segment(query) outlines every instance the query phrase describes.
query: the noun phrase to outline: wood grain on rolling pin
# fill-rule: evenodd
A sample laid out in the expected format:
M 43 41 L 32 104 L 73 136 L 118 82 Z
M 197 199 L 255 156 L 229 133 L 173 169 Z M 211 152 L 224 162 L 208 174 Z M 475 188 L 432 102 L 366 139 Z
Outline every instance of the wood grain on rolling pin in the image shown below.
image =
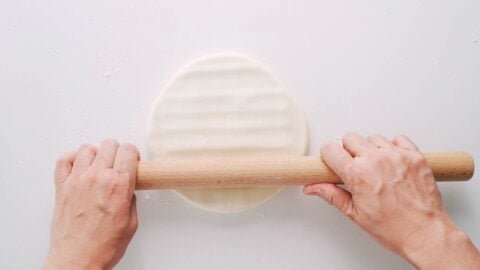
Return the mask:
M 196 187 L 235 187 L 289 185 L 302 185 L 322 182 L 333 183 L 341 183 L 340 179 L 325 165 L 320 156 L 285 156 L 281 157 L 213 158 L 204 159 L 200 158 L 169 158 L 151 161 L 139 161 L 136 189 L 162 189 Z M 457 181 L 470 179 L 473 175 L 474 167 L 473 158 L 466 152 L 447 152 L 445 153 L 424 153 L 425 157 L 430 166 L 437 181 Z

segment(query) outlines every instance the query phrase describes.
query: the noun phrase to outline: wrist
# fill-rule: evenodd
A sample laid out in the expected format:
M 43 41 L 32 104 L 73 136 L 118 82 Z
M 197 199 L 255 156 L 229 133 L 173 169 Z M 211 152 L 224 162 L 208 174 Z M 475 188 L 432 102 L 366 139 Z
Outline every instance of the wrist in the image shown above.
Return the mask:
M 47 256 L 47 258 L 41 270 L 54 270 L 58 269 L 81 270 L 87 269 L 96 270 L 106 269 L 99 264 L 90 261 L 83 258 L 69 255 L 68 252 L 58 252 L 54 250 L 50 250 Z
M 402 251 L 403 257 L 418 269 L 426 270 L 433 269 L 437 270 L 446 269 L 452 270 L 459 269 L 465 270 L 468 269 L 478 269 L 480 261 L 480 255 L 466 234 L 455 226 L 448 218 L 443 219 L 437 219 L 431 222 L 431 224 L 416 236 L 413 236 L 414 240 L 409 246 L 405 246 Z

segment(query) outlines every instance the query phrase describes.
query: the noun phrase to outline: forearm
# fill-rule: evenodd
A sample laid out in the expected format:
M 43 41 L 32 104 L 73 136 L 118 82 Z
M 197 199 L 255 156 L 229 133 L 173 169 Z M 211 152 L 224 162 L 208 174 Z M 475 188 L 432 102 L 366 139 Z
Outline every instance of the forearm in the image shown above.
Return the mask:
M 419 241 L 414 251 L 405 252 L 404 257 L 414 266 L 418 269 L 425 270 L 440 270 L 444 269 L 453 270 L 471 270 L 480 269 L 480 254 L 479 252 L 465 233 L 452 224 L 439 223 L 433 225 L 430 232 L 425 235 L 427 236 Z
M 44 264 L 41 270 L 50 270 L 65 269 L 76 270 L 76 269 L 80 270 L 87 269 L 98 270 L 107 269 L 92 262 L 88 262 L 77 257 L 69 256 L 64 252 L 60 254 L 54 251 L 50 251 Z

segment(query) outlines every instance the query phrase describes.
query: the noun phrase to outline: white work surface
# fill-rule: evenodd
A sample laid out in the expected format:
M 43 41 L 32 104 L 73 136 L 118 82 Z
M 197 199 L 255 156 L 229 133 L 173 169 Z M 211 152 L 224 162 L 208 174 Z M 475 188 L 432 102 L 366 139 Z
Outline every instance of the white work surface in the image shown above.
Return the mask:
M 337 139 L 351 129 L 362 134 L 381 133 L 390 137 L 400 133 L 408 134 L 425 151 L 468 150 L 480 162 L 480 6 L 479 0 L 465 1 L 293 1 L 158 1 L 33 1 L 18 0 L 0 2 L 0 269 L 39 269 L 48 249 L 50 222 L 54 203 L 53 168 L 57 156 L 84 143 L 99 144 L 104 137 L 111 137 L 136 144 L 147 159 L 145 145 L 150 111 L 163 86 L 177 70 L 196 57 L 228 50 L 247 54 L 267 64 L 290 89 L 307 116 L 310 129 L 310 155 L 317 155 L 320 143 L 328 139 Z M 302 196 L 301 187 L 290 187 L 278 196 L 254 210 L 239 214 L 226 215 L 209 213 L 195 208 L 170 191 L 138 192 L 139 229 L 117 269 L 316 269 L 411 269 L 400 257 L 384 249 L 354 224 L 319 198 Z M 449 213 L 456 223 L 470 235 L 476 245 L 480 245 L 480 190 L 478 178 L 469 182 L 441 184 L 442 197 Z

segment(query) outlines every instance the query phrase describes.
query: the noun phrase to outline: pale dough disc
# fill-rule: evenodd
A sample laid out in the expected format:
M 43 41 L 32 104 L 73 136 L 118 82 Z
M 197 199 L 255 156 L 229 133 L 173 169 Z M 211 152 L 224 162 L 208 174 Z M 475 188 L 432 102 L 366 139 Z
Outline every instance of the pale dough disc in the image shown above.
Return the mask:
M 261 64 L 245 56 L 234 53 L 221 53 L 196 60 L 180 71 L 166 87 L 158 99 L 153 111 L 148 140 L 148 148 L 151 160 L 173 157 L 200 157 L 291 155 L 304 155 L 308 143 L 306 122 L 303 114 L 281 83 Z M 209 211 L 225 213 L 240 212 L 254 207 L 268 200 L 280 192 L 284 187 L 257 187 L 259 188 L 211 189 L 182 189 L 177 191 L 182 197 L 196 206 Z

